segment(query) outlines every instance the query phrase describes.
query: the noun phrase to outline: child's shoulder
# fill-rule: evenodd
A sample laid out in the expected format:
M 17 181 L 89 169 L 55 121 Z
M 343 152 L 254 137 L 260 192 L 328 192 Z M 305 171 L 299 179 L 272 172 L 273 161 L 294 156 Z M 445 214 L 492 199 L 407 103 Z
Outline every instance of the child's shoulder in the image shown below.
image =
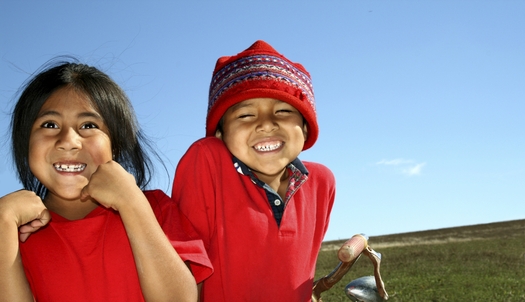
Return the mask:
M 200 139 L 199 139 L 192 143 L 189 149 L 202 148 L 209 148 L 213 149 L 217 148 L 221 149 L 222 148 L 226 149 L 226 147 L 222 140 L 218 138 L 214 137 L 205 137 Z
M 335 179 L 333 173 L 329 168 L 322 164 L 317 162 L 303 161 L 302 162 L 306 168 L 309 172 L 309 178 L 315 177 L 316 178 L 322 178 L 329 179 L 329 181 L 334 181 Z
M 227 148 L 223 141 L 215 137 L 204 137 L 192 143 L 190 147 L 188 148 L 187 153 L 204 153 L 209 152 L 214 153 L 229 153 Z
M 143 191 L 144 195 L 149 199 L 149 198 L 154 199 L 162 199 L 165 197 L 167 197 L 167 194 L 163 191 L 159 189 L 149 189 Z
M 163 191 L 159 189 L 152 189 L 150 190 L 144 190 L 143 192 L 152 207 L 154 207 L 161 203 L 166 202 L 170 200 L 169 196 Z
M 301 160 L 301 161 L 305 166 L 308 170 L 314 170 L 327 171 L 331 173 L 331 170 L 323 164 L 317 162 L 307 161 Z
M 215 137 L 206 137 L 198 140 L 192 143 L 183 156 L 179 162 L 179 166 L 183 163 L 183 165 L 196 165 L 199 163 L 207 165 L 206 163 L 216 163 L 220 162 L 227 161 L 231 162 L 231 154 L 227 148 L 223 141 Z

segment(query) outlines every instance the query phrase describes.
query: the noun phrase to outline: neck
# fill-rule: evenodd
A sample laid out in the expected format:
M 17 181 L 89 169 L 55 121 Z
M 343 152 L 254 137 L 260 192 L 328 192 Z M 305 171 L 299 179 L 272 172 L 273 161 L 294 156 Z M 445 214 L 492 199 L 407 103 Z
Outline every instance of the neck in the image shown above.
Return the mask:
M 256 171 L 253 171 L 259 179 L 269 185 L 272 189 L 278 193 L 280 197 L 284 200 L 288 188 L 289 180 L 289 176 L 288 169 L 284 168 L 281 172 L 275 175 L 270 175 L 262 174 Z
M 89 214 L 92 211 L 100 205 L 91 199 L 84 201 L 79 200 L 81 199 L 70 200 L 66 200 L 47 195 L 44 201 L 45 206 L 51 211 L 69 220 L 78 220 L 83 218 Z

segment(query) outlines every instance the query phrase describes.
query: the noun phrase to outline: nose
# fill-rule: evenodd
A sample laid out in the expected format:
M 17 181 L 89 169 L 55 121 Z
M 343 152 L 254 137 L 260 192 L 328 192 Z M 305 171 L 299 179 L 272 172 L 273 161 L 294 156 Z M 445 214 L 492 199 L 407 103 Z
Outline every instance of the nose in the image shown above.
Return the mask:
M 75 130 L 76 129 L 69 128 L 65 128 L 60 131 L 58 139 L 56 143 L 56 147 L 58 150 L 67 151 L 76 150 L 81 149 L 81 145 L 80 136 Z
M 278 128 L 278 124 L 273 114 L 260 114 L 258 120 L 257 131 L 271 132 L 277 129 Z

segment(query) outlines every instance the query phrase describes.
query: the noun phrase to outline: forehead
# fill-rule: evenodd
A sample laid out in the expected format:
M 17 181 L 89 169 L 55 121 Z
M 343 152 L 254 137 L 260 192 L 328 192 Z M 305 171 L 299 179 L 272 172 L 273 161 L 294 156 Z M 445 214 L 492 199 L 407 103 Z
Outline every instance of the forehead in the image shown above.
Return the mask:
M 59 89 L 52 93 L 42 106 L 40 110 L 40 113 L 50 110 L 71 111 L 91 111 L 98 112 L 90 98 L 84 93 L 78 90 L 71 87 L 64 87 Z
M 248 99 L 231 106 L 228 111 L 234 111 L 242 108 L 249 107 L 269 106 L 280 105 L 287 105 L 292 106 L 287 103 L 273 98 L 251 98 L 253 99 Z

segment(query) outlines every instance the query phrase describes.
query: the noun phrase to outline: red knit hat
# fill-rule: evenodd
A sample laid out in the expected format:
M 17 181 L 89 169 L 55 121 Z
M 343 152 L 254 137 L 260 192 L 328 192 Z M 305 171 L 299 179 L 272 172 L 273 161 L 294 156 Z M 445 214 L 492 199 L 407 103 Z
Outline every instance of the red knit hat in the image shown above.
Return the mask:
M 264 41 L 259 40 L 244 51 L 234 56 L 221 57 L 217 61 L 210 86 L 208 110 L 206 122 L 206 136 L 214 136 L 220 120 L 229 107 L 235 104 L 251 98 L 274 98 L 288 103 L 296 108 L 302 115 L 307 123 L 308 133 L 303 150 L 310 148 L 317 139 L 319 130 L 317 122 L 313 87 L 309 73 L 301 64 L 292 62 L 278 52 Z

